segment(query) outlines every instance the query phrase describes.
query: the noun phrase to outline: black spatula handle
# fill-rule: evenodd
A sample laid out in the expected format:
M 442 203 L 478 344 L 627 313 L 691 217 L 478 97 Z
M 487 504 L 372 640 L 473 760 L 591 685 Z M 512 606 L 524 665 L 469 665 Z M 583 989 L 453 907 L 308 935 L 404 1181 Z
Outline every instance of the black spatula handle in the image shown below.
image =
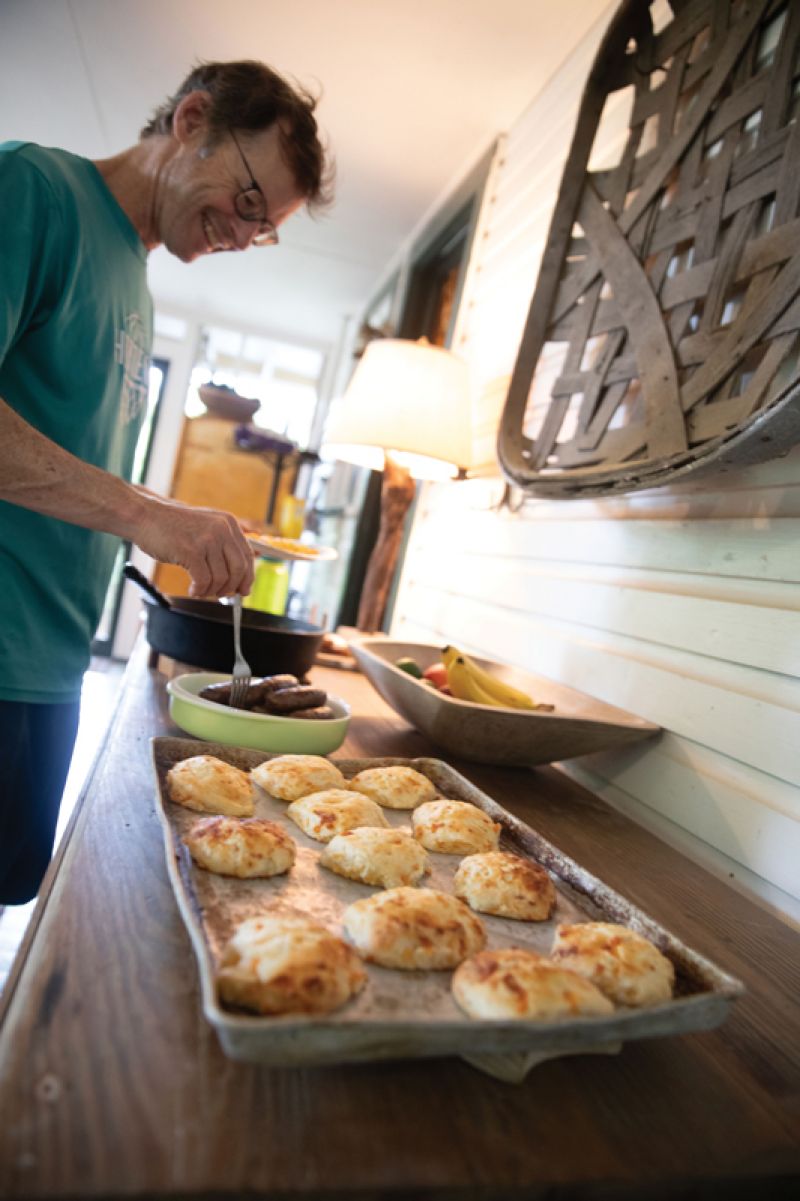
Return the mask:
M 139 569 L 130 562 L 127 562 L 122 570 L 125 577 L 133 582 L 143 591 L 158 603 L 162 607 L 169 610 L 171 607 L 170 603 L 166 596 L 155 587 L 143 574 Z

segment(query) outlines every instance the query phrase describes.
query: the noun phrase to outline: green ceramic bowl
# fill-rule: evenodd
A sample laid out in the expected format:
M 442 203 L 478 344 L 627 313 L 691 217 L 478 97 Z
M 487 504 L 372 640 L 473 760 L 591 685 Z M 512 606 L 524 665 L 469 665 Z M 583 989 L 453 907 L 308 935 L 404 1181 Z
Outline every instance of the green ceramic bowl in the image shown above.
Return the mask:
M 329 695 L 328 703 L 336 716 L 330 720 L 320 720 L 264 715 L 241 710 L 235 710 L 200 697 L 199 692 L 210 684 L 230 680 L 230 675 L 198 672 L 180 675 L 167 683 L 170 717 L 182 730 L 200 739 L 235 746 L 278 753 L 327 754 L 337 749 L 344 740 L 350 720 L 350 709 L 344 701 Z

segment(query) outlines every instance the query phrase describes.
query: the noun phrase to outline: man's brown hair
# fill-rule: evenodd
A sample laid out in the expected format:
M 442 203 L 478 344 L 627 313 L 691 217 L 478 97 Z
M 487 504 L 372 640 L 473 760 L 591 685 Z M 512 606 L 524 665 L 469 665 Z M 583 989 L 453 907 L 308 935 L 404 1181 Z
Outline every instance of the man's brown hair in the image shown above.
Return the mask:
M 140 138 L 171 133 L 173 116 L 180 101 L 192 91 L 206 91 L 212 99 L 208 118 L 210 139 L 214 142 L 229 130 L 262 131 L 277 123 L 282 154 L 309 208 L 322 208 L 331 201 L 332 167 L 321 144 L 314 112 L 317 101 L 307 90 L 290 84 L 265 64 L 251 59 L 231 62 L 209 62 L 197 64 L 184 80 L 176 92 L 156 109 L 140 134 Z

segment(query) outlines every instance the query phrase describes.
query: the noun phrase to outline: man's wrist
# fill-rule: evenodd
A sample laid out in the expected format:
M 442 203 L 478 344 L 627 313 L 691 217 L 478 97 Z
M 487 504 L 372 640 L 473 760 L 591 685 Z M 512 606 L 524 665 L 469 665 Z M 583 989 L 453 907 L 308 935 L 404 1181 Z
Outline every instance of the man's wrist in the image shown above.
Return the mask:
M 126 540 L 135 542 L 138 534 L 147 520 L 148 511 L 156 501 L 156 496 L 135 485 L 119 480 L 120 488 L 113 513 L 114 528 L 110 531 Z

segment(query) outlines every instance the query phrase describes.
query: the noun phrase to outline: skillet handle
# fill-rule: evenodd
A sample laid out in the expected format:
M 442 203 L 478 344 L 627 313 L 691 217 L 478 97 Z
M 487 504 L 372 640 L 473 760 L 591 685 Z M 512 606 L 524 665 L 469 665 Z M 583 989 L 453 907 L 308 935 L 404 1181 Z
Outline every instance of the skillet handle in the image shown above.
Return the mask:
M 171 604 L 164 594 L 159 591 L 142 573 L 137 567 L 128 561 L 124 566 L 123 571 L 123 575 L 134 583 L 144 592 L 153 599 L 163 608 L 170 610 Z

